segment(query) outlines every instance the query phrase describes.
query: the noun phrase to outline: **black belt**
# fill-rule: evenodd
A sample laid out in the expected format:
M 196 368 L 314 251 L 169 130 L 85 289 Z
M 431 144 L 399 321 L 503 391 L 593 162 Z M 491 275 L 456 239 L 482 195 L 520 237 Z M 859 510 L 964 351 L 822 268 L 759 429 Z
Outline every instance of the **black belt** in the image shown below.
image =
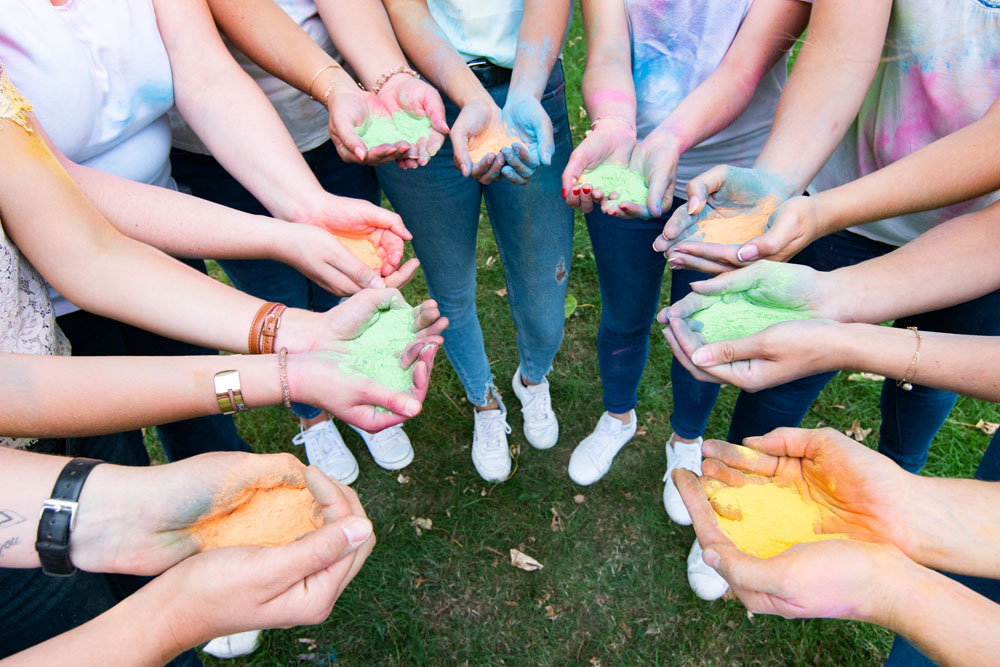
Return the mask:
M 511 69 L 498 66 L 484 59 L 481 59 L 472 61 L 467 64 L 470 69 L 477 77 L 484 87 L 491 87 L 506 84 L 511 81 L 512 73 Z
M 69 456 L 69 450 L 67 441 L 63 438 L 42 438 L 33 443 L 25 448 L 25 451 L 62 456 Z

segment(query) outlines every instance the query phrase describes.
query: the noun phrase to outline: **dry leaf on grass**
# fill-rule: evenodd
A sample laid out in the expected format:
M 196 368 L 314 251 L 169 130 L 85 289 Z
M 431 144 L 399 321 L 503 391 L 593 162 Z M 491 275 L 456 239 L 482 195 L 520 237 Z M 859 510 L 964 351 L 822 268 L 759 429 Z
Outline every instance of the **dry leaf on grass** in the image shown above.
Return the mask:
M 1000 424 L 988 422 L 981 419 L 977 422 L 976 427 L 988 435 L 994 435 L 1000 427 Z
M 515 548 L 511 548 L 510 551 L 511 564 L 515 567 L 528 572 L 536 571 L 542 569 L 543 565 L 530 556 Z
M 647 427 L 644 425 L 642 425 L 637 427 L 635 434 L 636 437 L 639 437 L 647 435 Z
M 409 483 L 410 479 L 409 477 L 401 473 L 398 476 L 396 481 L 400 484 L 405 484 Z
M 551 509 L 552 517 L 550 524 L 551 532 L 564 532 L 564 527 L 560 516 L 556 508 L 552 507 Z
M 854 438 L 858 442 L 864 442 L 867 436 L 872 432 L 872 428 L 862 428 L 858 420 L 854 420 L 850 428 L 844 433 L 847 435 Z
M 506 297 L 508 292 L 507 288 L 506 287 L 496 291 L 496 294 L 501 297 Z
M 859 373 L 854 373 L 849 375 L 848 380 L 851 381 L 860 381 L 864 380 L 875 381 L 881 381 L 886 380 L 884 376 L 872 373 L 864 372 Z
M 551 619 L 559 618 L 558 617 L 553 606 L 548 604 L 545 608 L 545 612 L 546 618 Z
M 576 494 L 573 499 L 575 504 L 580 504 L 584 503 L 586 499 L 584 495 L 582 494 Z
M 421 536 L 424 530 L 432 530 L 432 520 L 429 518 L 411 517 L 411 524 L 415 529 L 417 536 Z
M 490 255 L 487 259 L 484 266 L 488 267 L 492 265 L 496 260 L 495 256 Z

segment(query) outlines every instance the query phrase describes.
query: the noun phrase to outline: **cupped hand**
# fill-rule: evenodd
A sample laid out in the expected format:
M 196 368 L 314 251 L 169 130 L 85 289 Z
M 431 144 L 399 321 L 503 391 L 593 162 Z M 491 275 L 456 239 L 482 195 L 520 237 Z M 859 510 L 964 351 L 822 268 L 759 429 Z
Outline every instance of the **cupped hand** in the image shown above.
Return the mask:
M 539 101 L 534 95 L 509 91 L 502 113 L 502 121 L 509 131 L 523 139 L 523 143 L 515 141 L 512 146 L 501 149 L 506 165 L 500 170 L 503 177 L 516 184 L 525 185 L 537 169 L 542 166 L 550 166 L 555 150 L 553 126 L 551 120 Z
M 248 630 L 318 624 L 328 618 L 336 601 L 363 565 L 375 543 L 372 527 L 354 491 L 330 479 L 313 467 L 304 474 L 310 490 L 322 508 L 325 525 L 289 545 L 271 547 L 232 547 L 212 550 L 185 560 L 162 575 L 139 594 L 165 591 L 174 599 L 185 601 L 182 613 L 164 615 L 173 636 L 188 647 L 215 637 Z
M 724 218 L 742 214 L 760 213 L 765 206 L 770 210 L 785 201 L 792 194 L 790 186 L 777 175 L 758 169 L 747 169 L 721 165 L 713 168 L 691 180 L 687 185 L 688 206 L 677 209 L 665 225 L 661 236 L 653 244 L 654 251 L 665 252 L 672 268 L 686 268 L 709 273 L 719 273 L 746 265 L 759 258 L 741 250 L 742 246 L 701 242 L 699 223 L 708 218 Z
M 440 149 L 449 131 L 446 121 L 443 101 L 439 93 L 435 88 L 419 78 L 404 74 L 399 74 L 390 78 L 379 91 L 377 97 L 389 113 L 404 112 L 416 117 L 425 117 L 431 120 L 431 133 L 429 137 L 421 138 L 416 145 L 410 145 L 405 155 L 396 161 L 401 168 L 412 168 L 425 165 Z
M 378 115 L 385 116 L 392 114 L 382 100 L 369 92 L 348 86 L 339 86 L 331 92 L 328 102 L 330 135 L 339 155 L 344 161 L 358 164 L 379 165 L 405 158 L 410 149 L 410 145 L 404 141 L 367 148 L 359 134 L 364 132 L 373 117 Z
M 635 129 L 626 124 L 609 119 L 598 123 L 572 152 L 562 175 L 562 186 L 564 199 L 570 207 L 579 209 L 584 213 L 590 213 L 595 206 L 601 206 L 605 198 L 613 195 L 587 183 L 585 172 L 591 171 L 602 164 L 608 163 L 626 166 L 635 146 Z
M 646 219 L 662 217 L 664 210 L 669 208 L 673 200 L 676 182 L 676 171 L 681 152 L 677 138 L 668 131 L 657 129 L 652 132 L 636 145 L 630 159 L 629 170 L 643 174 L 649 191 L 646 202 L 621 202 L 618 207 L 625 217 Z
M 450 136 L 453 147 L 453 162 L 463 176 L 475 178 L 484 184 L 490 184 L 500 177 L 500 172 L 505 164 L 502 152 L 488 152 L 474 162 L 470 154 L 470 146 L 474 146 L 488 136 L 506 134 L 500 108 L 488 96 L 469 102 L 462 108 L 451 129 Z

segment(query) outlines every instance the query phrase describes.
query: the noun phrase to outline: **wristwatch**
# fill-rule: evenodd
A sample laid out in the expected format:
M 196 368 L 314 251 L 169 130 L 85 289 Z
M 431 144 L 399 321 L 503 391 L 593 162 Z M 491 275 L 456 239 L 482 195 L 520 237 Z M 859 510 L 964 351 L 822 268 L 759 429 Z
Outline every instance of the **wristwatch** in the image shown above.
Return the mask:
M 53 576 L 70 576 L 76 573 L 77 569 L 70 560 L 70 535 L 76 524 L 78 501 L 85 481 L 93 468 L 103 462 L 98 460 L 83 458 L 74 458 L 64 467 L 56 481 L 51 497 L 43 502 L 40 515 L 35 547 L 44 573 Z

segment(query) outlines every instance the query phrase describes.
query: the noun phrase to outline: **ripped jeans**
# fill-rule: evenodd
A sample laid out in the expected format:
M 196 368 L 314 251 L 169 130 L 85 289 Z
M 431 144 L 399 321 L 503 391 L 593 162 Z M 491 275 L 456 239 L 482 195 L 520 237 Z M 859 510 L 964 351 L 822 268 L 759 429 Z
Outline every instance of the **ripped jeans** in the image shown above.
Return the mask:
M 468 400 L 475 405 L 485 405 L 489 401 L 493 378 L 476 307 L 477 279 L 477 241 L 481 204 L 484 198 L 505 275 L 508 302 L 514 322 L 522 375 L 529 382 L 541 382 L 549 372 L 563 335 L 565 294 L 572 255 L 573 213 L 561 197 L 561 175 L 572 149 L 568 123 L 561 66 L 556 64 L 541 101 L 553 124 L 556 149 L 550 167 L 539 167 L 527 185 L 515 185 L 502 178 L 487 186 L 464 176 L 453 165 L 450 140 L 426 166 L 405 171 L 392 164 L 377 168 L 379 184 L 413 235 L 413 246 L 422 265 L 430 294 L 450 323 L 444 334 L 444 351 L 464 386 Z M 492 358 L 508 358 L 511 351 L 506 340 L 491 340 Z M 503 108 L 508 84 L 486 88 L 498 105 Z M 459 109 L 446 98 L 447 123 L 453 124 Z M 493 285 L 483 298 L 498 299 Z

